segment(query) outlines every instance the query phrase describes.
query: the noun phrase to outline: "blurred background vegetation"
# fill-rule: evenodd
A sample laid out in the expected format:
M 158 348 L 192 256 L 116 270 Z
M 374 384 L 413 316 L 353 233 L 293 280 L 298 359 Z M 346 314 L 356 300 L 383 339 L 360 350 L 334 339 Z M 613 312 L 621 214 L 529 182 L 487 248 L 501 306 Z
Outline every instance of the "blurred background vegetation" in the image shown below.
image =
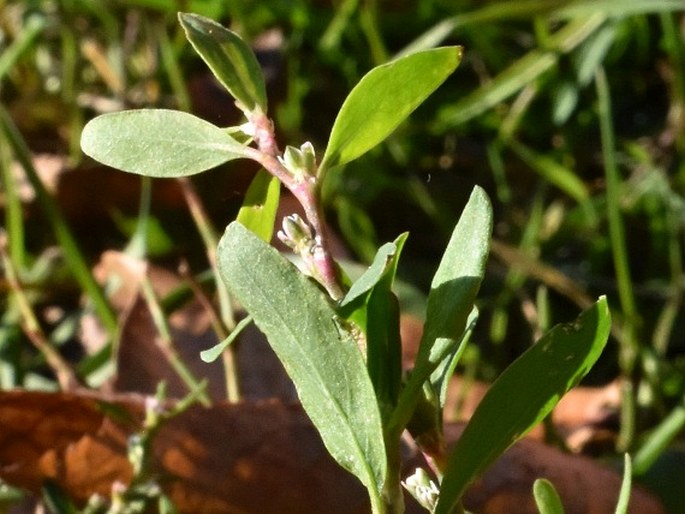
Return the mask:
M 496 215 L 492 256 L 480 298 L 481 320 L 462 373 L 489 381 L 550 325 L 571 319 L 601 293 L 609 296 L 615 320 L 612 342 L 588 381 L 599 385 L 623 378 L 619 436 L 612 450 L 634 452 L 636 473 L 659 489 L 674 513 L 685 511 L 678 484 L 685 476 L 685 326 L 683 254 L 685 215 L 685 3 L 681 0 L 429 0 L 400 2 L 392 0 L 177 0 L 0 0 L 0 147 L 3 268 L 0 329 L 0 386 L 54 389 L 57 383 L 44 364 L 51 353 L 30 337 L 34 329 L 87 380 L 110 358 L 107 351 L 90 354 L 81 348 L 79 328 L 84 316 L 93 311 L 112 339 L 117 321 L 89 271 L 104 250 L 130 248 L 143 229 L 147 259 L 174 269 L 182 259 L 199 278 L 208 270 L 203 241 L 175 183 L 154 181 L 149 212 L 141 179 L 102 168 L 80 154 L 79 139 L 83 124 L 98 113 L 150 106 L 187 110 L 224 127 L 237 123 L 239 113 L 183 37 L 175 16 L 179 10 L 201 13 L 231 27 L 254 45 L 268 79 L 270 106 L 283 145 L 311 141 L 321 154 L 337 110 L 348 92 L 367 70 L 401 53 L 443 44 L 462 44 L 465 58 L 456 73 L 381 147 L 329 177 L 324 193 L 330 223 L 343 238 L 354 259 L 368 264 L 378 246 L 405 231 L 411 232 L 398 276 L 423 291 L 473 185 L 484 186 L 493 200 Z M 249 164 L 230 164 L 192 180 L 211 218 L 219 229 L 234 217 L 255 168 Z M 14 298 L 19 283 L 24 303 Z

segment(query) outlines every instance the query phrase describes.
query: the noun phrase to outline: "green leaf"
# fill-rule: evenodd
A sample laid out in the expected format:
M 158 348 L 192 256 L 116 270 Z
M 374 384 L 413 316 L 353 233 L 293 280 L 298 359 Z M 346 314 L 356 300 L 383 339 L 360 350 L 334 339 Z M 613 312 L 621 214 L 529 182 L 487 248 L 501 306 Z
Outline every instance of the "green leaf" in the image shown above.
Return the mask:
M 392 430 L 401 432 L 404 428 L 412 415 L 414 407 L 422 394 L 423 385 L 439 364 L 459 342 L 463 333 L 484 273 L 492 227 L 492 209 L 486 193 L 477 186 L 473 191 L 455 228 L 432 282 L 427 302 L 426 321 L 415 368 L 401 394 L 398 406 L 391 422 Z
M 602 297 L 590 308 L 583 312 L 575 322 L 556 326 L 508 367 L 494 383 L 477 408 L 450 456 L 442 484 L 436 514 L 448 514 L 456 506 L 469 483 L 509 447 L 549 414 L 560 398 L 586 374 L 600 355 L 606 343 L 611 327 L 610 313 L 606 299 Z
M 266 242 L 270 241 L 273 235 L 280 195 L 280 181 L 262 168 L 253 179 L 246 193 L 245 198 L 237 216 L 236 220 L 253 232 Z
M 179 13 L 178 17 L 189 41 L 219 81 L 244 108 L 251 112 L 258 107 L 264 114 L 267 110 L 266 89 L 262 72 L 259 64 L 252 50 L 238 35 L 212 20 L 196 14 Z
M 253 317 L 256 324 L 265 335 L 297 388 L 302 405 L 317 428 L 330 454 L 345 468 L 357 476 L 368 488 L 373 502 L 378 500 L 386 473 L 386 459 L 380 415 L 373 388 L 362 355 L 350 333 L 344 329 L 326 295 L 310 280 L 274 249 L 235 221 L 229 225 L 219 244 L 218 261 L 220 272 L 230 290 Z
M 540 514 L 564 514 L 564 509 L 560 498 L 552 483 L 548 480 L 544 479 L 538 479 L 534 481 L 533 490 L 535 501 Z
M 430 381 L 438 400 L 438 404 L 441 410 L 444 408 L 447 399 L 448 385 L 458 363 L 467 347 L 479 316 L 478 308 L 474 307 L 468 317 L 465 331 L 463 333 L 461 338 L 457 341 L 438 365 L 431 375 Z M 441 415 L 438 419 L 442 419 Z
M 141 109 L 105 114 L 97 117 L 85 125 L 81 137 L 81 147 L 85 153 L 103 164 L 125 171 L 151 177 L 181 177 L 196 174 L 242 156 L 243 147 L 223 130 L 193 115 L 179 111 L 158 109 Z
M 462 51 L 461 47 L 444 47 L 412 54 L 375 68 L 365 75 L 346 98 L 334 123 L 320 170 L 328 169 L 354 160 L 381 142 L 395 130 L 457 67 L 461 59 Z
M 228 348 L 242 332 L 253 320 L 251 316 L 247 316 L 241 320 L 224 340 L 211 348 L 205 350 L 200 353 L 200 357 L 204 362 L 209 363 L 214 362 L 223 352 L 227 348 Z
M 383 276 L 391 265 L 397 249 L 396 243 L 385 243 L 377 252 L 372 263 L 362 275 L 354 282 L 345 296 L 340 302 L 340 307 L 344 307 L 370 291 L 378 282 Z
M 400 310 L 398 300 L 392 290 L 400 255 L 409 234 L 403 233 L 392 244 L 395 248 L 394 253 L 389 257 L 384 271 L 374 285 L 367 299 L 366 310 L 367 368 L 375 389 L 383 420 L 387 419 L 396 406 L 401 384 L 402 366 L 402 350 L 400 330 Z

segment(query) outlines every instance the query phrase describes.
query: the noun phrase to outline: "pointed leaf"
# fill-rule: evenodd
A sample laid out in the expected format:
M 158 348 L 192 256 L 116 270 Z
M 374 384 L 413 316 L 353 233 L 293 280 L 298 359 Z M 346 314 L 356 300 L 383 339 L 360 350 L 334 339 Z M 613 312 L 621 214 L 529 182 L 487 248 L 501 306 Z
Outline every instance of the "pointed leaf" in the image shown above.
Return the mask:
M 207 363 L 211 363 L 218 359 L 221 355 L 237 338 L 243 331 L 253 320 L 251 316 L 247 316 L 240 321 L 226 338 L 214 346 L 201 352 L 200 356 L 203 361 Z
M 427 304 L 426 320 L 416 365 L 407 384 L 401 394 L 398 406 L 391 422 L 392 430 L 402 431 L 412 415 L 414 407 L 421 395 L 423 386 L 438 365 L 455 346 L 461 338 L 463 333 L 484 273 L 492 227 L 492 209 L 486 193 L 481 188 L 475 187 L 455 228 L 432 282 Z
M 450 456 L 441 488 L 436 514 L 447 514 L 452 512 L 470 482 L 510 446 L 549 414 L 560 398 L 586 374 L 602 352 L 609 335 L 611 323 L 607 300 L 603 297 L 574 322 L 556 326 L 508 367 L 494 383 L 477 408 Z
M 412 54 L 375 68 L 365 75 L 350 93 L 344 102 L 333 126 L 327 147 L 320 169 L 324 170 L 354 160 L 381 142 L 427 98 L 456 68 L 460 61 L 462 53 L 461 47 L 442 47 Z
M 247 191 L 245 198 L 237 216 L 236 220 L 256 234 L 265 241 L 270 241 L 273 235 L 280 195 L 280 181 L 262 168 L 253 179 Z
M 258 106 L 265 114 L 267 110 L 266 91 L 262 71 L 253 51 L 238 35 L 212 20 L 196 14 L 178 13 L 179 20 L 186 33 L 186 37 L 219 81 L 242 106 L 251 112 Z
M 294 383 L 303 406 L 320 433 L 325 445 L 333 457 L 344 467 L 356 475 L 377 499 L 386 475 L 386 458 L 379 410 L 363 358 L 352 336 L 342 325 L 326 296 L 320 289 L 274 249 L 235 221 L 229 225 L 219 244 L 218 257 L 220 271 L 229 288 L 253 317 L 256 324 L 266 336 Z
M 125 171 L 152 177 L 180 177 L 196 174 L 242 156 L 243 147 L 223 130 L 193 115 L 179 111 L 158 109 L 140 109 L 101 115 L 87 123 L 82 132 L 81 147 L 85 153 L 103 164 Z
M 354 282 L 345 296 L 340 302 L 340 307 L 344 307 L 370 291 L 384 275 L 390 265 L 397 250 L 397 246 L 393 243 L 385 243 L 377 252 L 372 263 L 362 275 Z

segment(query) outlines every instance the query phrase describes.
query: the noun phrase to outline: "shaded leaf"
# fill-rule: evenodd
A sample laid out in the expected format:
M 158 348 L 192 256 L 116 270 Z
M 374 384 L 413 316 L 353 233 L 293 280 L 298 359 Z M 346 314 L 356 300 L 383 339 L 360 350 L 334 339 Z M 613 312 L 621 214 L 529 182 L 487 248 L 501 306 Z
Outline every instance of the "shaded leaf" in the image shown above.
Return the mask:
M 602 352 L 610 332 L 610 315 L 606 298 L 601 298 L 594 306 L 583 312 L 575 322 L 556 326 L 508 367 L 495 382 L 479 405 L 450 456 L 442 484 L 436 514 L 446 514 L 452 511 L 471 481 L 509 447 L 549 413 L 560 398 L 586 374 Z
M 193 115 L 179 111 L 160 109 L 139 109 L 101 115 L 87 123 L 81 135 L 81 147 L 86 154 L 104 164 L 124 171 L 152 177 L 180 177 L 196 174 L 242 156 L 243 146 L 221 129 Z
M 373 388 L 360 352 L 352 336 L 342 326 L 324 293 L 274 249 L 235 221 L 229 225 L 219 244 L 218 257 L 219 269 L 230 290 L 253 317 L 257 326 L 263 331 L 296 386 L 302 404 L 316 426 L 332 456 L 344 467 L 360 478 L 372 495 L 379 492 L 385 479 L 386 463 L 381 423 Z
M 402 342 L 400 332 L 400 311 L 399 302 L 393 291 L 393 286 L 400 255 L 409 234 L 403 233 L 392 244 L 395 248 L 394 254 L 388 256 L 385 269 L 376 281 L 371 290 L 366 303 L 366 322 L 365 327 L 367 342 L 367 368 L 375 389 L 382 416 L 385 422 L 396 406 L 401 385 L 402 363 Z
M 457 67 L 461 59 L 462 51 L 461 47 L 444 47 L 411 54 L 375 68 L 366 74 L 348 95 L 335 120 L 320 169 L 325 170 L 354 160 L 381 142 L 395 130 Z
M 250 111 L 254 111 L 257 106 L 265 113 L 267 109 L 266 89 L 262 72 L 259 64 L 252 50 L 238 35 L 212 20 L 196 14 L 179 13 L 178 17 L 188 39 L 194 48 L 207 64 L 218 80 L 243 107 Z
M 280 181 L 262 168 L 254 177 L 246 193 L 245 198 L 236 218 L 236 220 L 249 229 L 265 241 L 271 241 L 279 203 L 280 193 Z

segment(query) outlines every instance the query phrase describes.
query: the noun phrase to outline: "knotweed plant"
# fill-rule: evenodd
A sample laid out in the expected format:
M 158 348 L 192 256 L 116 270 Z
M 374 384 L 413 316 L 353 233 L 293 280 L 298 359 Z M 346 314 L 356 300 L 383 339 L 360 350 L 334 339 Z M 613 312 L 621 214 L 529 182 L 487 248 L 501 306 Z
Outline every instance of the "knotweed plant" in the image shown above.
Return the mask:
M 602 351 L 609 334 L 610 318 L 606 300 L 602 297 L 572 323 L 553 328 L 505 370 L 486 395 L 449 455 L 443 438 L 442 415 L 448 381 L 467 344 L 478 315 L 474 302 L 484 273 L 492 225 L 492 209 L 486 193 L 476 186 L 465 206 L 433 278 L 427 300 L 425 320 L 419 351 L 410 374 L 402 374 L 398 301 L 392 285 L 407 233 L 380 247 L 370 267 L 353 282 L 332 257 L 320 196 L 326 178 L 379 144 L 452 74 L 461 60 L 462 48 L 454 46 L 435 48 L 406 55 L 370 70 L 347 96 L 333 124 L 325 150 L 318 150 L 309 142 L 280 148 L 269 113 L 264 79 L 253 51 L 237 34 L 206 18 L 192 14 L 178 15 L 190 43 L 233 98 L 245 119 L 239 126 L 219 127 L 182 111 L 145 109 L 104 114 L 86 124 L 81 142 L 84 152 L 106 165 L 148 177 L 187 177 L 236 159 L 249 159 L 262 165 L 246 195 L 246 204 L 236 220 L 228 225 L 217 247 L 217 265 L 221 279 L 266 337 L 294 383 L 301 402 L 332 457 L 366 486 L 374 514 L 401 513 L 404 509 L 400 472 L 400 442 L 407 430 L 426 454 L 432 475 L 421 469 L 402 483 L 431 513 L 463 512 L 461 500 L 468 484 L 503 452 L 549 413 L 558 400 L 585 375 Z M 281 184 L 300 202 L 305 216 L 289 215 L 283 219 L 277 235 L 299 258 L 299 268 L 271 246 Z M 215 358 L 238 333 L 238 327 L 228 340 L 204 357 Z

